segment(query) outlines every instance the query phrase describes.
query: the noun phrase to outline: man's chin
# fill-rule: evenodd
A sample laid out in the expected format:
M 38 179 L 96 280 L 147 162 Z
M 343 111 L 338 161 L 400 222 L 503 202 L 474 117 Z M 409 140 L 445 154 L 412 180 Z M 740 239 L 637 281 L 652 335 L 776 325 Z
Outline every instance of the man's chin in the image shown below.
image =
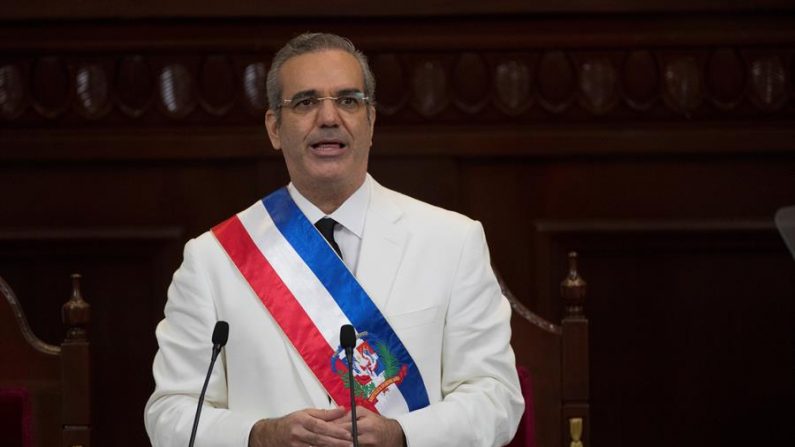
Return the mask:
M 331 188 L 347 188 L 354 184 L 358 187 L 363 180 L 365 173 L 356 173 L 352 172 L 348 169 L 337 169 L 330 167 L 325 167 L 328 169 L 319 169 L 310 173 L 311 182 L 318 187 Z
M 333 182 L 335 183 L 340 182 L 349 181 L 357 175 L 353 171 L 350 159 L 336 158 L 322 158 L 313 160 L 307 167 L 307 172 L 309 176 L 317 181 Z
M 336 170 L 330 170 L 320 170 L 310 173 L 309 178 L 310 182 L 314 185 L 320 186 L 331 187 L 335 185 L 341 185 L 350 180 L 342 171 Z

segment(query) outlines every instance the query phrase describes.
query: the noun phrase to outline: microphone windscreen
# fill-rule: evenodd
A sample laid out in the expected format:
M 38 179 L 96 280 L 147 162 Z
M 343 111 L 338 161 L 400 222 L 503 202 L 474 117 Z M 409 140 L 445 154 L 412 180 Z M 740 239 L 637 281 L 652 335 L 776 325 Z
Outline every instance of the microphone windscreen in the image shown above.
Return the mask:
M 343 325 L 340 330 L 340 343 L 343 348 L 354 348 L 356 344 L 356 333 L 352 325 Z
M 223 321 L 218 321 L 215 326 L 212 336 L 212 340 L 213 344 L 222 347 L 227 343 L 229 332 L 229 326 L 227 322 Z

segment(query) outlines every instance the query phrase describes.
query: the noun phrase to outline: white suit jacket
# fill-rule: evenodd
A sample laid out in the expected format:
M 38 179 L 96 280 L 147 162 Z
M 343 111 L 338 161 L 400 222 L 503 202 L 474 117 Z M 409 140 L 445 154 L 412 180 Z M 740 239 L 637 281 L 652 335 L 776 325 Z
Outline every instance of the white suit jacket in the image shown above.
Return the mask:
M 431 402 L 430 406 L 395 418 L 402 425 L 409 447 L 438 446 L 501 446 L 512 440 L 524 405 L 520 392 L 510 340 L 510 305 L 502 295 L 492 270 L 481 223 L 391 191 L 374 182 L 362 240 L 357 278 L 392 326 L 419 367 Z M 260 418 L 279 417 L 307 407 L 330 408 L 328 395 L 213 236 L 208 232 L 186 243 L 183 263 L 173 276 L 163 319 L 156 331 L 159 349 L 152 366 L 156 387 L 145 408 L 146 429 L 154 447 L 187 446 L 198 398 L 211 357 L 211 334 L 217 320 L 225 320 L 230 324 L 229 340 L 216 365 L 209 384 L 195 446 L 247 446 L 250 429 Z

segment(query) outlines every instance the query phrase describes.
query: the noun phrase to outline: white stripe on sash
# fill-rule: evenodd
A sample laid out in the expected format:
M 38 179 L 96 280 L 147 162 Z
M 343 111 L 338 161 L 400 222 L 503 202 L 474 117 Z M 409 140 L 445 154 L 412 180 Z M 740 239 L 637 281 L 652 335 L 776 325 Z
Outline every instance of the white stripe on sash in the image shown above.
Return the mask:
M 237 216 L 262 254 L 266 257 L 274 270 L 293 294 L 299 303 L 324 337 L 332 350 L 336 350 L 339 345 L 339 335 L 340 327 L 350 322 L 326 289 L 317 279 L 311 269 L 307 266 L 289 243 L 276 228 L 269 214 L 260 201 Z

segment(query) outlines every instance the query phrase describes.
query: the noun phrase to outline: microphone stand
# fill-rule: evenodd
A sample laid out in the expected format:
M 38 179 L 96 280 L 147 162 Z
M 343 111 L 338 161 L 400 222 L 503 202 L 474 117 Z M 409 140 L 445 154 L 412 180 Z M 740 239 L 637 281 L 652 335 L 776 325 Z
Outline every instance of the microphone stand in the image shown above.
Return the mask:
M 212 336 L 213 346 L 211 361 L 199 398 L 189 443 L 189 447 L 193 447 L 194 444 L 203 403 L 209 380 L 213 370 L 214 364 L 221 350 L 227 341 L 228 335 L 228 324 L 223 321 L 217 322 Z
M 348 366 L 348 373 L 351 407 L 353 447 L 358 447 L 358 434 L 354 385 L 353 370 L 353 354 L 356 343 L 357 336 L 354 327 L 347 323 L 340 328 L 340 344 L 345 350 L 346 358 Z
M 357 422 L 356 407 L 354 387 L 353 368 L 352 362 L 353 354 L 353 349 L 349 347 L 346 347 L 346 357 L 348 364 L 348 375 L 350 386 L 351 413 L 352 421 L 352 428 L 353 446 L 358 447 L 358 433 Z

